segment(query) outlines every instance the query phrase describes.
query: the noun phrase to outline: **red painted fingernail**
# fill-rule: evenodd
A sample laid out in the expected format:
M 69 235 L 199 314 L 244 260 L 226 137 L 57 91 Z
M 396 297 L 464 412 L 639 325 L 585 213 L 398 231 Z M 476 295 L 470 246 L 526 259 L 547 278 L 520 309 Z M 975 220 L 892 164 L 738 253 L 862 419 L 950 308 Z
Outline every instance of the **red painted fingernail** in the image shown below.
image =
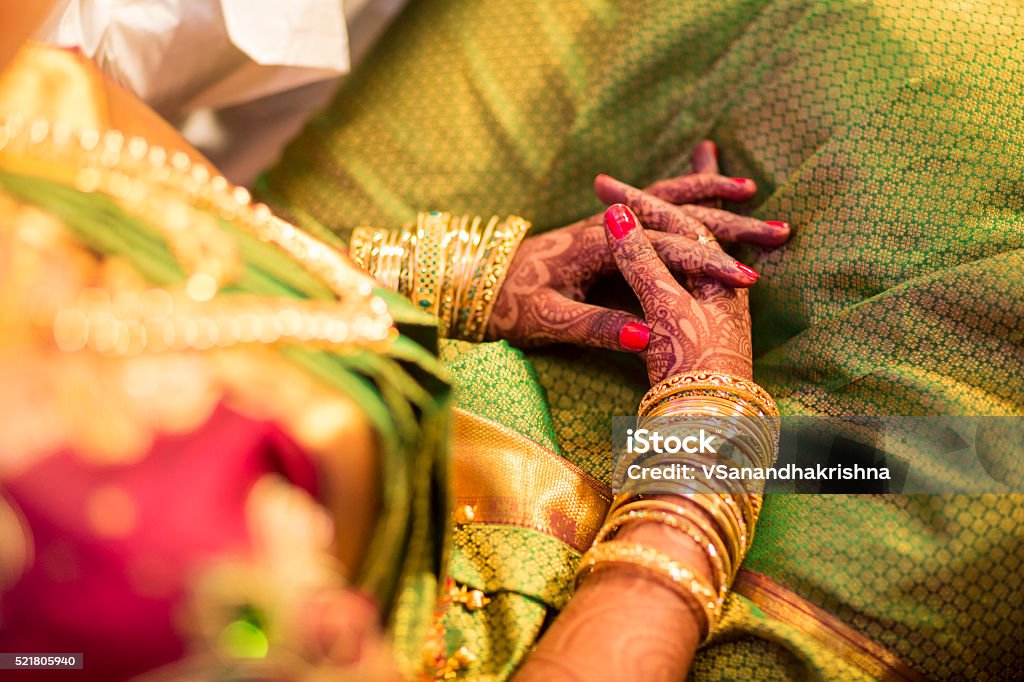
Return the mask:
M 774 228 L 778 231 L 789 231 L 790 227 L 788 223 L 780 221 L 766 221 L 766 224 Z
M 616 239 L 621 239 L 631 231 L 637 227 L 637 222 L 632 213 L 622 204 L 615 204 L 608 208 L 605 214 L 605 224 Z
M 760 274 L 748 266 L 741 263 L 737 263 L 737 267 L 740 271 L 742 273 L 755 281 L 760 278 Z
M 716 144 L 712 142 L 710 142 L 711 148 L 713 152 L 714 156 L 716 160 L 719 159 L 719 150 Z
M 619 341 L 622 346 L 628 350 L 634 352 L 640 352 L 646 349 L 649 343 L 650 337 L 650 330 L 648 326 L 642 323 L 636 322 L 629 322 L 622 327 L 619 334 Z
M 744 186 L 748 183 L 748 179 L 744 178 L 734 177 L 730 179 L 735 183 L 739 185 L 744 185 Z

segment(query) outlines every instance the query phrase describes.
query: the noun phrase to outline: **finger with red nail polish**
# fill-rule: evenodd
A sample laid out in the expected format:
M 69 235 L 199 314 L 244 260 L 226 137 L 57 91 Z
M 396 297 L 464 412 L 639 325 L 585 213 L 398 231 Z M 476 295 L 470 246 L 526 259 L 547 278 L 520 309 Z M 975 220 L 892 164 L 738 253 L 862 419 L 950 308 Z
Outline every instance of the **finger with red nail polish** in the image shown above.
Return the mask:
M 643 352 L 648 346 L 650 338 L 650 329 L 646 324 L 638 322 L 630 322 L 623 326 L 619 335 L 619 341 L 623 348 L 632 352 Z

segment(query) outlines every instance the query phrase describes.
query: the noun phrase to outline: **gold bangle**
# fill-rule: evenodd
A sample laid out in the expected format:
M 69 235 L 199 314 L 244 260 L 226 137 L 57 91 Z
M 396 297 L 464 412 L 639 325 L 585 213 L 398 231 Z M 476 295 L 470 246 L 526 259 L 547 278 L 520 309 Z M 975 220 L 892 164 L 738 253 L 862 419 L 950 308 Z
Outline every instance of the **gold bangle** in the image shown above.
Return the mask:
M 687 499 L 707 513 L 715 525 L 720 529 L 719 535 L 725 543 L 734 566 L 738 567 L 744 557 L 748 544 L 745 523 L 734 514 L 735 509 L 725 504 L 720 494 L 710 489 L 703 492 L 697 489 L 700 481 L 689 481 L 684 485 L 691 492 L 683 493 Z
M 711 371 L 700 371 L 676 374 L 656 384 L 641 401 L 640 414 L 644 414 L 650 404 L 679 391 L 689 389 L 709 388 L 750 395 L 761 407 L 766 414 L 773 413 L 777 415 L 777 411 L 773 410 L 774 402 L 769 394 L 757 384 L 752 381 L 727 373 Z
M 720 525 L 724 519 L 728 522 L 730 532 L 734 534 L 745 555 L 751 544 L 753 532 L 756 527 L 758 513 L 752 505 L 753 494 L 742 492 L 719 492 L 708 485 L 705 491 L 695 490 L 691 487 L 691 492 L 684 494 L 696 504 L 707 510 L 709 514 L 713 514 L 711 507 L 717 507 L 721 512 L 721 516 L 714 516 L 715 522 Z
M 684 390 L 701 389 L 721 390 L 744 396 L 749 396 L 766 416 L 779 416 L 778 411 L 773 399 L 764 389 L 752 381 L 726 373 L 710 371 L 702 371 L 676 374 L 660 382 L 651 388 L 641 401 L 638 412 L 640 416 L 645 416 L 650 407 L 673 394 Z
M 739 413 L 749 416 L 760 416 L 748 403 L 736 401 L 734 396 L 719 393 L 707 394 L 692 392 L 679 392 L 664 399 L 651 406 L 643 419 L 650 419 L 662 416 L 672 416 L 678 414 L 685 414 L 681 411 L 686 407 L 691 414 L 700 410 L 700 414 L 728 417 L 734 417 Z
M 442 255 L 445 238 L 452 216 L 448 213 L 435 212 L 419 213 L 415 246 L 415 266 L 413 270 L 412 301 L 423 310 L 435 316 L 438 316 L 440 291 L 445 277 L 445 260 Z
M 413 281 L 415 266 L 415 250 L 416 242 L 413 225 L 409 224 L 404 224 L 397 239 L 401 252 L 399 268 L 397 292 L 407 299 L 412 300 Z
M 723 569 L 728 576 L 730 582 L 738 567 L 741 557 L 736 557 L 727 546 L 721 530 L 716 531 L 712 526 L 713 522 L 706 517 L 700 515 L 697 510 L 664 500 L 636 500 L 623 505 L 612 512 L 607 517 L 609 521 L 617 516 L 635 511 L 658 511 L 673 514 L 691 521 L 705 534 L 715 547 L 716 554 L 721 557 Z
M 478 342 L 483 340 L 489 320 L 516 250 L 531 224 L 515 215 L 500 221 L 496 215 L 485 223 L 478 217 L 454 217 L 447 212 L 419 213 L 416 227 L 393 231 L 362 227 L 355 229 L 350 245 L 350 254 L 354 261 L 376 278 L 381 285 L 394 290 L 409 298 L 421 309 L 439 318 L 442 335 Z
M 702 639 L 706 638 L 717 620 L 719 609 L 716 591 L 689 568 L 653 548 L 644 545 L 619 541 L 611 541 L 594 546 L 583 556 L 577 569 L 575 583 L 577 587 L 594 571 L 610 566 L 630 566 L 639 568 L 678 594 L 702 620 Z
M 349 245 L 349 256 L 360 268 L 370 273 L 369 258 L 374 233 L 379 231 L 374 228 L 365 226 L 361 226 L 356 228 L 353 232 Z
M 389 231 L 380 246 L 380 258 L 376 275 L 380 284 L 389 289 L 400 291 L 401 287 L 401 277 L 406 257 L 406 250 L 402 243 L 404 233 L 400 231 Z
M 647 412 L 638 415 L 638 425 L 642 428 L 654 419 L 669 416 L 711 416 L 727 419 L 743 417 L 757 420 L 760 424 L 758 431 L 764 431 L 766 442 L 774 444 L 778 442 L 780 433 L 780 418 L 764 412 L 762 406 L 756 403 L 751 395 L 717 389 L 699 388 L 679 390 L 647 406 Z
M 748 543 L 748 536 L 745 521 L 736 515 L 735 507 L 726 504 L 721 494 L 707 486 L 705 492 L 697 489 L 700 485 L 701 481 L 687 481 L 692 485 L 691 492 L 686 497 L 709 514 L 714 522 L 721 528 L 725 539 L 730 542 L 735 564 L 739 564 L 745 554 Z
M 466 339 L 465 330 L 472 313 L 473 302 L 483 283 L 482 264 L 485 259 L 499 221 L 498 216 L 492 216 L 486 223 L 481 226 L 478 238 L 469 251 L 466 276 L 465 288 L 462 298 L 462 304 L 457 312 L 454 337 Z
M 396 262 L 397 255 L 392 244 L 395 237 L 394 233 L 388 230 L 369 227 L 360 227 L 355 230 L 350 241 L 350 257 L 361 268 L 374 277 L 378 283 L 385 288 L 393 289 L 397 288 L 398 271 L 401 264 Z
M 459 326 L 459 319 L 467 297 L 478 252 L 483 239 L 483 235 L 486 225 L 479 216 L 474 216 L 471 221 L 468 216 L 463 218 L 461 228 L 457 236 L 459 244 L 455 256 L 452 279 L 454 286 L 454 300 L 448 327 L 454 329 Z
M 441 324 L 441 335 L 447 337 L 454 311 L 459 303 L 457 293 L 463 273 L 460 268 L 462 250 L 464 246 L 464 238 L 467 233 L 466 226 L 469 220 L 466 215 L 449 221 L 449 229 L 445 232 L 441 246 L 441 257 L 444 264 L 445 278 L 441 281 L 438 297 L 438 311 L 437 315 Z
M 661 416 L 675 414 L 703 414 L 726 417 L 746 416 L 762 420 L 776 439 L 779 431 L 778 417 L 765 413 L 760 405 L 756 403 L 752 395 L 712 388 L 689 388 L 674 392 L 648 406 L 647 412 L 639 416 L 640 421 L 644 421 Z
M 478 281 L 468 305 L 468 316 L 459 336 L 464 339 L 476 342 L 483 341 L 491 315 L 512 260 L 519 245 L 531 226 L 529 222 L 517 216 L 509 216 L 494 229 L 493 242 L 487 250 L 484 260 L 474 275 Z
M 653 419 L 664 420 L 669 417 L 691 418 L 710 417 L 727 420 L 745 428 L 749 432 L 762 456 L 751 460 L 752 465 L 770 467 L 776 459 L 780 434 L 780 425 L 778 417 L 769 416 L 751 403 L 736 395 L 720 391 L 686 389 L 671 394 L 649 406 L 648 412 L 638 418 L 638 428 L 649 428 Z
M 726 570 L 725 561 L 717 546 L 703 530 L 689 518 L 678 513 L 653 509 L 631 509 L 607 520 L 600 530 L 594 542 L 595 545 L 615 538 L 623 526 L 631 524 L 652 521 L 678 530 L 686 535 L 702 548 L 715 575 L 718 586 L 718 597 L 719 605 L 723 602 L 731 582 L 731 576 Z
M 765 468 L 771 467 L 777 457 L 778 443 L 770 426 L 765 424 L 762 418 L 739 415 L 727 416 L 709 413 L 703 398 L 692 405 L 672 408 L 656 416 L 638 420 L 636 428 L 653 430 L 661 433 L 670 432 L 680 423 L 689 432 L 704 428 L 721 438 L 744 458 L 750 466 Z M 696 460 L 701 464 L 724 464 L 728 462 L 723 459 L 723 453 L 716 451 L 715 456 Z M 657 418 L 659 422 L 655 423 L 649 420 Z M 730 427 L 726 431 L 723 427 Z

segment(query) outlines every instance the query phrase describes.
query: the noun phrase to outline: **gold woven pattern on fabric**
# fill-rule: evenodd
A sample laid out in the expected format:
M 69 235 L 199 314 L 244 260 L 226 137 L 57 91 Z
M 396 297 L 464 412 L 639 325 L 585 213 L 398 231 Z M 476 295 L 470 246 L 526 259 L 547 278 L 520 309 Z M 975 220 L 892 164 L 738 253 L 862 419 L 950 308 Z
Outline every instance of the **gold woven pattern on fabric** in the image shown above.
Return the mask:
M 740 251 L 762 277 L 752 291 L 756 380 L 774 395 L 783 414 L 1024 414 L 1024 115 L 1024 11 L 1005 0 L 833 0 L 710 0 L 607 3 L 478 0 L 468 4 L 423 0 L 412 5 L 371 58 L 285 155 L 266 183 L 271 198 L 286 207 L 298 206 L 341 233 L 360 223 L 396 225 L 427 209 L 522 214 L 543 231 L 601 210 L 591 188 L 594 174 L 604 171 L 639 186 L 689 169 L 689 150 L 704 136 L 718 143 L 724 174 L 754 178 L 760 193 L 745 210 L 794 225 L 794 238 L 782 249 Z M 925 497 L 767 497 L 748 565 L 823 608 L 931 678 L 1003 679 L 1024 669 L 1024 497 Z M 597 351 L 553 348 L 529 351 L 563 455 L 600 478 L 610 475 L 610 415 L 632 413 L 647 386 L 640 361 Z M 697 655 L 693 679 L 805 679 L 810 673 L 841 681 L 865 676 L 805 634 L 745 607 L 746 615 Z M 472 389 L 501 393 L 502 386 L 483 377 Z
M 460 582 L 482 590 L 489 595 L 505 590 L 516 592 L 555 608 L 562 608 L 571 596 L 573 575 L 581 553 L 553 537 L 528 529 L 513 526 L 478 524 L 457 525 L 454 532 L 453 547 L 449 570 L 451 577 Z
M 797 627 L 770 617 L 744 597 L 733 594 L 726 601 L 722 617 L 712 635 L 711 641 L 699 650 L 688 680 L 735 682 L 742 680 L 785 681 L 826 680 L 830 682 L 865 682 L 878 679 L 864 670 L 850 663 Z
M 613 416 L 633 416 L 641 398 L 649 387 L 643 367 L 637 358 L 595 350 L 558 347 L 529 352 L 527 356 L 536 368 L 539 381 L 546 393 L 554 429 L 566 458 L 582 467 L 601 480 L 611 480 L 614 461 L 611 451 Z
M 908 667 L 896 657 L 846 624 L 763 575 L 742 568 L 734 581 L 731 589 L 736 594 L 744 596 L 772 618 L 795 627 L 815 639 L 828 649 L 836 652 L 839 656 L 877 679 L 908 682 L 921 682 L 926 679 Z
M 487 608 L 471 611 L 457 604 L 450 606 L 442 620 L 449 655 L 464 646 L 479 659 L 461 675 L 458 679 L 487 680 L 498 680 L 507 679 L 521 662 L 537 639 L 547 616 L 547 607 L 542 603 L 511 592 L 502 592 L 492 596 Z
M 982 671 L 1014 670 L 1020 652 L 1008 643 L 1024 629 L 1024 616 L 1021 612 L 1024 495 L 825 496 L 772 496 L 771 512 L 762 511 L 757 538 L 745 565 L 798 592 L 801 596 L 834 615 L 930 677 L 948 677 L 940 671 L 961 667 L 972 672 L 970 678 L 985 677 Z M 825 542 L 826 532 L 836 533 L 836 541 Z M 1003 680 L 1001 672 L 990 677 Z
M 503 342 L 476 344 L 457 340 L 443 339 L 440 345 L 440 356 L 448 370 L 452 382 L 456 405 L 468 411 L 499 423 L 564 456 L 564 452 L 558 444 L 543 388 L 539 385 L 533 368 L 520 351 Z
M 520 526 L 533 529 L 559 539 L 580 552 L 588 548 L 600 527 L 611 499 L 610 492 L 606 486 L 543 446 L 501 425 L 460 409 L 455 409 L 453 445 L 453 483 L 456 506 L 469 505 L 475 509 L 474 522 Z

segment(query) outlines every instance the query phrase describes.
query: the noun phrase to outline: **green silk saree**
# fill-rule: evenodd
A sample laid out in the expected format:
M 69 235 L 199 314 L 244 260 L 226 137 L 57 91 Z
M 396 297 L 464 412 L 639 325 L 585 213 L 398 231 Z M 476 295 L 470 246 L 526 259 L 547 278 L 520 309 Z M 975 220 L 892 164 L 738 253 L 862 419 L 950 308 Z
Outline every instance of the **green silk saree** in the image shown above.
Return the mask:
M 607 172 L 635 185 L 688 171 L 688 152 L 700 138 L 718 143 L 724 173 L 756 179 L 758 199 L 741 209 L 794 225 L 792 242 L 772 251 L 746 249 L 741 256 L 764 275 L 752 293 L 756 379 L 773 394 L 784 414 L 1024 415 L 1024 119 L 1024 10 L 1017 3 L 880 0 L 830 2 L 742 0 L 618 3 L 473 1 L 413 3 L 327 109 L 313 120 L 262 182 L 261 193 L 300 225 L 341 235 L 359 224 L 397 225 L 423 210 L 524 215 L 543 231 L 600 210 L 589 185 L 596 172 Z M 1003 678 L 1022 671 L 1024 504 L 1019 496 L 777 496 L 766 499 L 755 542 L 727 616 L 694 665 L 695 679 Z M 501 344 L 451 344 L 445 350 L 461 408 L 504 424 L 604 482 L 610 477 L 610 416 L 633 414 L 646 376 L 637 359 L 557 347 L 521 353 Z M 506 677 L 568 596 L 568 577 L 579 551 L 551 534 L 508 523 L 469 523 L 457 525 L 451 575 L 490 594 L 493 602 L 480 610 L 449 608 L 443 618 L 447 651 L 468 646 L 480 658 L 466 673 L 477 678 Z

